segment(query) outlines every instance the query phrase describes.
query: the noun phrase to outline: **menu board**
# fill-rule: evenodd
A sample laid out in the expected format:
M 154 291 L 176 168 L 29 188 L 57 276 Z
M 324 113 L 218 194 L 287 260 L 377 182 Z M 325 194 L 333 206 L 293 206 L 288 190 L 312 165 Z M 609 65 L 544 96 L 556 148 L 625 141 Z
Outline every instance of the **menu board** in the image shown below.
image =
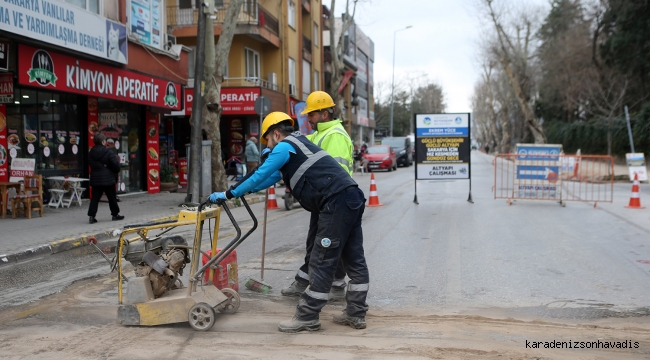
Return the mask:
M 159 147 L 159 142 L 158 129 L 159 123 L 158 115 L 147 111 L 146 118 L 146 143 L 147 175 L 148 193 L 156 193 L 160 192 L 160 180 L 159 176 L 160 172 Z
M 7 136 L 6 106 L 5 104 L 0 104 L 0 181 L 4 182 L 8 181 L 8 157 L 9 157 L 7 149 L 8 149 Z
M 88 97 L 88 140 L 89 150 L 95 145 L 93 139 L 94 135 L 99 131 L 99 127 L 98 122 L 99 118 L 98 113 L 98 99 L 93 97 Z
M 179 161 L 179 185 L 184 188 L 187 187 L 188 183 L 188 168 L 187 159 L 185 158 L 180 158 Z
M 232 119 L 230 123 L 229 149 L 230 157 L 237 157 L 243 162 L 245 161 L 245 157 L 244 152 L 245 148 L 243 123 L 241 119 Z

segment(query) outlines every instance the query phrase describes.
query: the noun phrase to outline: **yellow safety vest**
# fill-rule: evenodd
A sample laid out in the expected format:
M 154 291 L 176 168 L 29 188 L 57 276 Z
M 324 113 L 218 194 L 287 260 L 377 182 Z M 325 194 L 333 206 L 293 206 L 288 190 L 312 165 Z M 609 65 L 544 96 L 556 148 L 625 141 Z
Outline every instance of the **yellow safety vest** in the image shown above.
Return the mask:
M 350 137 L 344 128 L 341 120 L 336 119 L 334 120 L 317 124 L 317 131 L 312 134 L 307 135 L 307 138 L 315 144 L 323 149 L 328 153 L 352 176 L 353 170 L 353 146 Z

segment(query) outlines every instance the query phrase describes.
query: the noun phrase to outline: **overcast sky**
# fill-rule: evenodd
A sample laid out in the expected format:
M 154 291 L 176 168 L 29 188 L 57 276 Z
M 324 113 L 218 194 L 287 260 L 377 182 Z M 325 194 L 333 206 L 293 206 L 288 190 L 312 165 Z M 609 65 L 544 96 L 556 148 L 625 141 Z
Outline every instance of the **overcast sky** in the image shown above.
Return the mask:
M 355 18 L 364 33 L 372 39 L 375 45 L 374 83 L 386 82 L 389 86 L 391 82 L 394 31 L 412 25 L 412 28 L 398 32 L 396 36 L 395 77 L 396 84 L 402 79 L 423 72 L 427 73 L 430 78 L 442 86 L 447 104 L 447 112 L 471 112 L 470 99 L 474 85 L 479 76 L 479 69 L 477 63 L 477 46 L 481 29 L 474 0 L 368 0 L 358 6 Z M 345 0 L 337 0 L 335 12 L 336 16 L 341 16 Z M 547 4 L 547 0 L 524 0 L 536 4 Z M 323 0 L 323 4 L 329 5 L 331 1 Z

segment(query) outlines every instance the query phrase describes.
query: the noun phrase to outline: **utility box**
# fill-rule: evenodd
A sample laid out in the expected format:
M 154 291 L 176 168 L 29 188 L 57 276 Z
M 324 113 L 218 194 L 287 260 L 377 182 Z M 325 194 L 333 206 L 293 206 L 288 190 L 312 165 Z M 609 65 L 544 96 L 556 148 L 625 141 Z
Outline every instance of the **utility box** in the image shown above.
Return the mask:
M 212 177 L 211 170 L 211 154 L 212 140 L 202 140 L 201 155 L 199 179 L 199 198 L 202 198 L 211 194 L 212 193 L 211 182 Z M 186 144 L 186 149 L 188 169 L 191 173 L 191 161 L 190 157 L 191 151 L 191 144 Z

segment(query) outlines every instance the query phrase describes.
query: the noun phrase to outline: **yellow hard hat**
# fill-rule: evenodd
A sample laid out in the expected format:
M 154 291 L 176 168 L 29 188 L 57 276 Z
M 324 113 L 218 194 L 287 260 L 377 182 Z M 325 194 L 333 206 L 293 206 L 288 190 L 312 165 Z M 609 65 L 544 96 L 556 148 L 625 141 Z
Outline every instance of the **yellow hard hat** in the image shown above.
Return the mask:
M 335 106 L 335 104 L 331 96 L 327 93 L 323 91 L 313 91 L 308 97 L 306 101 L 306 108 L 301 112 L 302 116 L 311 112 L 331 108 Z
M 263 144 L 267 144 L 267 141 L 265 137 L 270 127 L 284 121 L 290 121 L 292 126 L 294 125 L 294 120 L 287 114 L 283 112 L 272 112 L 265 117 L 262 124 L 262 128 L 260 140 Z

